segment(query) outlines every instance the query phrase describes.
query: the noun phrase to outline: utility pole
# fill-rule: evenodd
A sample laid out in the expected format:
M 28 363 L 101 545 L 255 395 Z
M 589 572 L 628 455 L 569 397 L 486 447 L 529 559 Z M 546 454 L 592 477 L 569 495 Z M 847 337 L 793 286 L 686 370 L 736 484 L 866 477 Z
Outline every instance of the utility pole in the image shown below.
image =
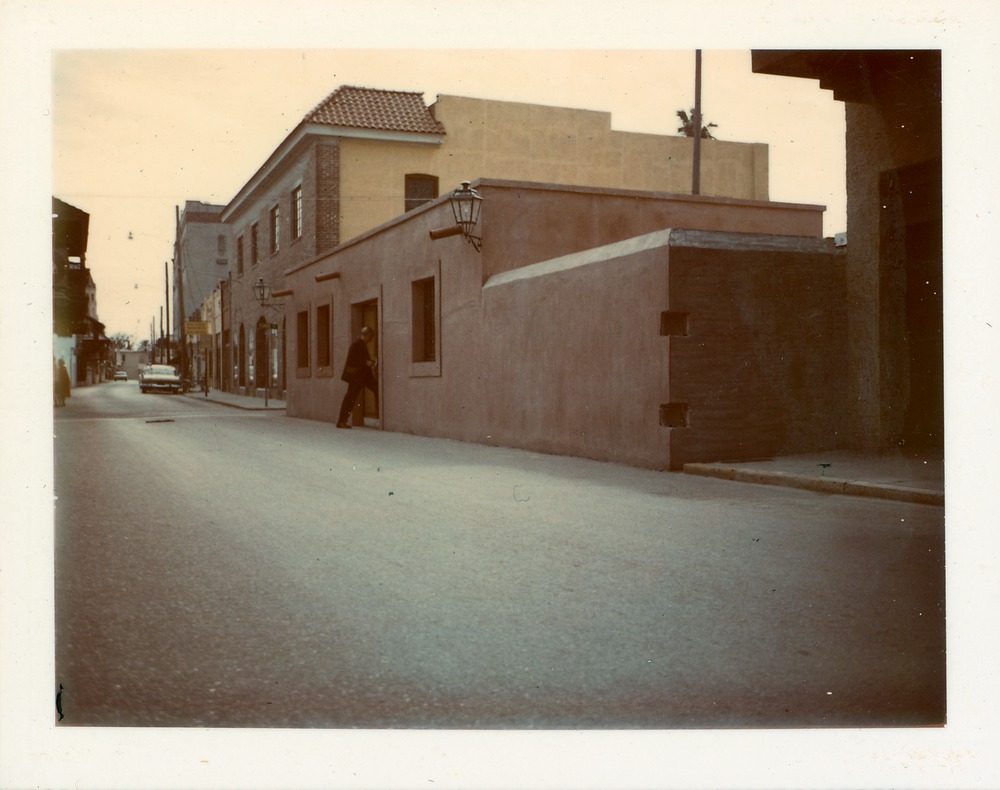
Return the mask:
M 702 55 L 701 50 L 697 49 L 695 55 L 695 101 L 693 122 L 694 136 L 692 190 L 692 194 L 696 195 L 700 194 L 700 175 L 701 141 L 702 126 L 701 113 L 701 61 Z
M 183 379 L 187 377 L 187 349 L 185 329 L 184 323 L 187 317 L 183 290 L 184 280 L 181 248 L 180 243 L 180 207 L 175 205 L 175 241 L 174 245 L 175 279 L 178 291 L 176 310 L 178 308 L 178 326 L 180 349 L 180 373 Z
M 166 312 L 166 364 L 170 364 L 170 296 L 168 266 L 168 262 L 164 262 L 165 288 Z

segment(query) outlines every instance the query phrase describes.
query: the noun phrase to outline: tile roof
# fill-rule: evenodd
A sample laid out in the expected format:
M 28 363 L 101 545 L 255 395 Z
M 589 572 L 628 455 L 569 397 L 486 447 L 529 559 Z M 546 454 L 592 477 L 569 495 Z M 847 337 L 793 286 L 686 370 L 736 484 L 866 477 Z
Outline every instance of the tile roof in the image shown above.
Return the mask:
M 305 116 L 304 122 L 373 130 L 438 134 L 445 134 L 444 128 L 433 116 L 424 103 L 422 93 L 395 91 L 347 86 L 341 86 Z

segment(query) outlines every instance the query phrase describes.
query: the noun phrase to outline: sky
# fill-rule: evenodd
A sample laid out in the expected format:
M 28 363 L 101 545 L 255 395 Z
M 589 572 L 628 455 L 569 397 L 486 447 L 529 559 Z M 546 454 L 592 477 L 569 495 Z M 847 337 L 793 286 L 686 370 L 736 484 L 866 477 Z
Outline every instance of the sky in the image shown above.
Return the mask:
M 282 0 L 0 0 L 0 360 L 5 377 L 0 422 L 0 572 L 3 768 L 0 785 L 50 787 L 494 787 L 517 766 L 534 787 L 854 787 L 996 788 L 1000 769 L 997 759 L 996 574 L 1000 557 L 994 455 L 1000 432 L 996 410 L 1000 354 L 1000 267 L 991 251 L 1000 229 L 994 207 L 1000 172 L 994 139 L 1000 123 L 997 74 L 1000 5 L 991 0 L 765 0 L 604 0 L 587 4 L 578 0 Z M 226 203 L 305 113 L 342 83 L 423 92 L 428 103 L 443 92 L 610 111 L 614 129 L 676 133 L 675 110 L 692 105 L 694 47 L 704 51 L 703 111 L 721 139 L 769 143 L 772 199 L 828 205 L 827 235 L 843 230 L 841 110 L 813 81 L 750 75 L 750 48 L 941 48 L 944 68 L 946 422 L 949 660 L 949 723 L 944 729 L 862 732 L 481 733 L 449 739 L 435 733 L 399 733 L 373 740 L 362 733 L 104 731 L 99 728 L 53 728 L 51 711 L 52 483 L 50 198 L 54 194 L 91 213 L 90 264 L 98 287 L 98 312 L 110 332 L 143 333 L 163 302 L 163 262 L 171 257 L 175 207 L 187 199 Z M 139 492 L 123 480 L 123 502 Z
M 171 259 L 176 207 L 190 199 L 225 205 L 302 118 L 338 86 L 349 85 L 423 92 L 426 104 L 445 94 L 609 111 L 614 130 L 677 135 L 677 111 L 694 106 L 694 50 L 478 49 L 256 49 L 152 49 L 55 50 L 52 61 L 52 194 L 91 214 L 87 261 L 97 286 L 98 315 L 108 334 L 123 333 L 144 339 L 165 300 L 164 261 Z M 712 132 L 721 140 L 769 144 L 771 200 L 825 205 L 824 230 L 828 236 L 845 229 L 844 105 L 815 81 L 752 74 L 749 50 L 703 50 L 702 103 L 704 120 L 718 125 Z

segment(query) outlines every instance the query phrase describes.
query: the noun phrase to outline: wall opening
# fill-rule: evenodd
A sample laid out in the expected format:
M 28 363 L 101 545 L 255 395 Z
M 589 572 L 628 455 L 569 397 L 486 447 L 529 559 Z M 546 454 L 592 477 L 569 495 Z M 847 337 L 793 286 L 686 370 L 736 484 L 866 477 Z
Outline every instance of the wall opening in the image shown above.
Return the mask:
M 686 336 L 688 333 L 688 313 L 684 312 L 665 311 L 660 313 L 660 336 Z
M 680 427 L 687 427 L 688 423 L 688 405 L 681 403 L 660 404 L 659 417 L 660 426 L 673 428 Z

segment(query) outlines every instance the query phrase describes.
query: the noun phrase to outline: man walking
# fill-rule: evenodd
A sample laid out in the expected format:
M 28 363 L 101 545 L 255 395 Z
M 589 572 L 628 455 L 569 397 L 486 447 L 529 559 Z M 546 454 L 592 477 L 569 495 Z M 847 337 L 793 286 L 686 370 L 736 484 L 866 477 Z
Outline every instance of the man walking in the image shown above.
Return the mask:
M 361 329 L 359 337 L 353 341 L 349 349 L 341 379 L 349 384 L 342 403 L 336 427 L 346 429 L 352 428 L 348 421 L 350 414 L 365 388 L 371 390 L 375 397 L 377 405 L 378 397 L 374 367 L 378 363 L 369 356 L 367 344 L 375 335 L 367 325 Z

